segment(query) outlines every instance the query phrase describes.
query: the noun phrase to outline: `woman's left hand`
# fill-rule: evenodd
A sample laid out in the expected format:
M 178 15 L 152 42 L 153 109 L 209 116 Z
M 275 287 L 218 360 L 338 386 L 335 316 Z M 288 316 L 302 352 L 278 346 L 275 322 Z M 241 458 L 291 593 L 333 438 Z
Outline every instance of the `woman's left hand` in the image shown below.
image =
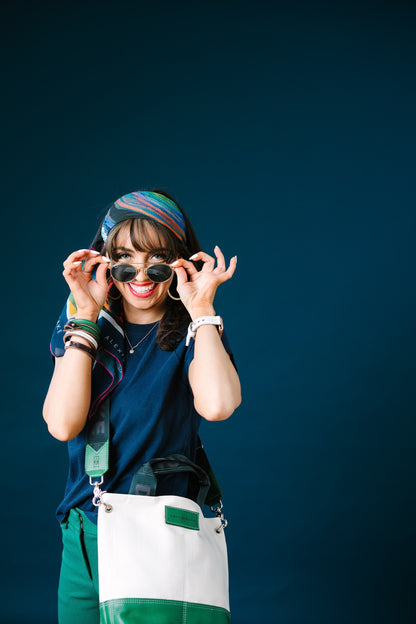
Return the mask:
M 182 302 L 188 311 L 192 319 L 202 315 L 210 315 L 215 314 L 213 303 L 216 291 L 219 285 L 232 277 L 236 268 L 237 260 L 237 256 L 232 257 L 227 269 L 223 253 L 217 245 L 214 249 L 215 258 L 202 251 L 195 254 L 189 260 L 179 259 L 171 265 L 174 269 L 177 277 L 177 290 Z M 203 266 L 199 272 L 190 260 L 196 261 L 203 261 Z

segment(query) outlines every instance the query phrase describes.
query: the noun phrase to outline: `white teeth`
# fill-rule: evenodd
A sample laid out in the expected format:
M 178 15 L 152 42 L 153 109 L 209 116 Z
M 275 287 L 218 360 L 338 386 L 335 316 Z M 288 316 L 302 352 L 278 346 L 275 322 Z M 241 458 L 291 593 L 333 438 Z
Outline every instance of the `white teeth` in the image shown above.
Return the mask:
M 148 292 L 154 288 L 154 285 L 152 284 L 148 286 L 144 286 L 142 287 L 134 285 L 130 283 L 130 286 L 132 290 L 138 294 L 143 294 L 147 292 Z

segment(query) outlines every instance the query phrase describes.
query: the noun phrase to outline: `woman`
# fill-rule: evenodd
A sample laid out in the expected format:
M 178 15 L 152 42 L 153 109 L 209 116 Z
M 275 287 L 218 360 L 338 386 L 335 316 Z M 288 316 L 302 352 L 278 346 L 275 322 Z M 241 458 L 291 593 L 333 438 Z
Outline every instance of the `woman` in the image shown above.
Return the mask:
M 198 445 L 198 429 L 201 417 L 211 421 L 229 418 L 241 401 L 240 384 L 226 337 L 222 332 L 222 321 L 214 309 L 214 298 L 217 287 L 232 277 L 236 267 L 236 257 L 232 258 L 227 269 L 222 251 L 216 246 L 214 250 L 215 258 L 202 251 L 188 219 L 175 201 L 161 190 L 133 192 L 120 198 L 111 206 L 90 248 L 73 252 L 65 261 L 63 275 L 72 292 L 53 333 L 51 347 L 55 360 L 55 369 L 42 412 L 50 433 L 57 439 L 69 442 L 69 472 L 64 498 L 56 513 L 62 527 L 64 545 L 59 590 L 59 624 L 99 623 L 96 529 L 97 511 L 92 502 L 92 489 L 85 473 L 84 458 L 88 422 L 106 404 L 110 404 L 111 460 L 104 484 L 109 492 L 128 493 L 133 475 L 140 466 L 151 458 L 180 453 L 194 461 Z M 187 495 L 189 482 L 183 474 L 159 479 L 157 494 Z

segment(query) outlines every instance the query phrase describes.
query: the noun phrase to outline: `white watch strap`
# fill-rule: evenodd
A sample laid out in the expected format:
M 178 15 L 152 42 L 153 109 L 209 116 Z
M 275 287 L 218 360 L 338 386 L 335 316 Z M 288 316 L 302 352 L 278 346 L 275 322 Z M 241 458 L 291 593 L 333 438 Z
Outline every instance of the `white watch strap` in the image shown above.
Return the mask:
M 214 325 L 218 326 L 219 332 L 221 336 L 223 329 L 223 319 L 219 316 L 203 316 L 199 317 L 190 323 L 188 327 L 188 331 L 185 345 L 188 346 L 190 342 L 191 338 L 195 338 L 196 332 L 199 327 L 203 325 Z

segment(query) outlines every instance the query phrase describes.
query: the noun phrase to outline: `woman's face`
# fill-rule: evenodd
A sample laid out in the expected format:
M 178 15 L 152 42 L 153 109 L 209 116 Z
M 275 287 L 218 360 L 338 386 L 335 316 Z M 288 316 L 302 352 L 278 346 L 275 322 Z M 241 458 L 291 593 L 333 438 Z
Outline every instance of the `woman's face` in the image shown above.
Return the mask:
M 125 317 L 128 322 L 144 324 L 154 322 L 161 319 L 166 309 L 167 292 L 174 276 L 167 281 L 162 283 L 155 283 L 148 278 L 144 270 L 149 264 L 164 263 L 169 263 L 174 260 L 168 250 L 161 248 L 156 233 L 154 239 L 155 248 L 151 251 L 139 251 L 135 249 L 131 241 L 129 228 L 125 227 L 117 234 L 112 252 L 112 263 L 120 263 L 133 264 L 138 271 L 138 273 L 132 282 L 126 283 L 114 281 L 115 285 L 122 295 Z

